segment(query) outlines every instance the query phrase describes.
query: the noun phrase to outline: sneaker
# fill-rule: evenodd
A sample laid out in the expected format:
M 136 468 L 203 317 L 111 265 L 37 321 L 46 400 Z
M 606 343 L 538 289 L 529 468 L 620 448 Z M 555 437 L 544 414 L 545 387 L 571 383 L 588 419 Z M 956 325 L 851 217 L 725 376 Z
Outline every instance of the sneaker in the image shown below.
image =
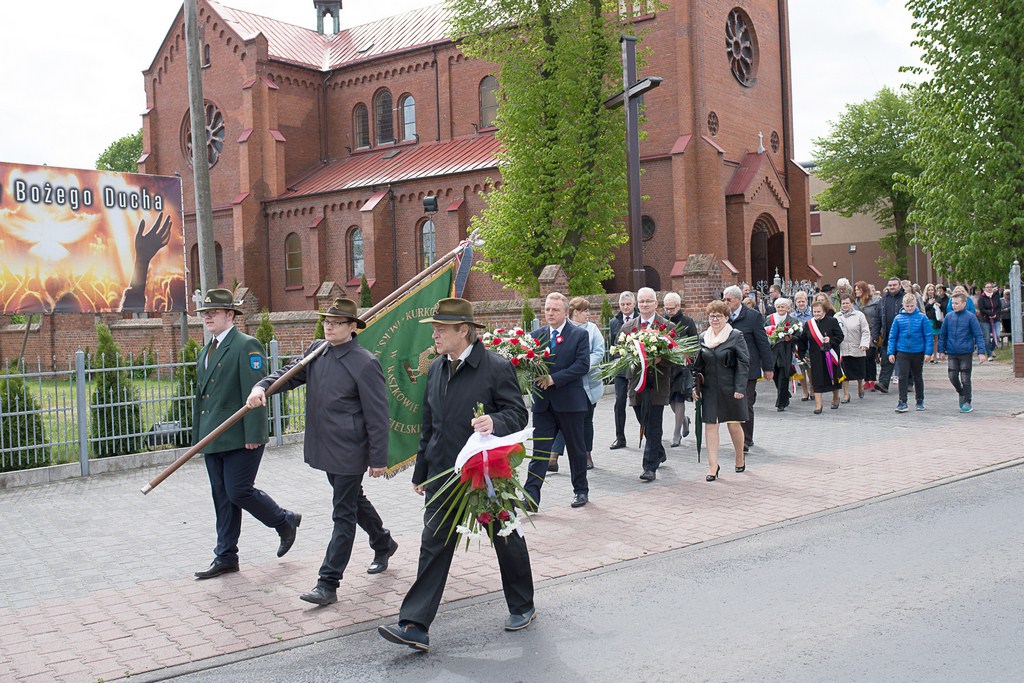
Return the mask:
M 916 405 L 916 410 L 919 411 L 925 411 L 926 409 L 924 402 L 918 402 Z
M 895 410 L 895 412 L 902 413 L 904 413 L 908 411 L 908 407 L 906 403 L 900 402 L 899 402 Z
M 973 411 L 973 405 L 969 402 L 965 402 L 961 405 L 960 412 L 963 413 L 968 413 Z

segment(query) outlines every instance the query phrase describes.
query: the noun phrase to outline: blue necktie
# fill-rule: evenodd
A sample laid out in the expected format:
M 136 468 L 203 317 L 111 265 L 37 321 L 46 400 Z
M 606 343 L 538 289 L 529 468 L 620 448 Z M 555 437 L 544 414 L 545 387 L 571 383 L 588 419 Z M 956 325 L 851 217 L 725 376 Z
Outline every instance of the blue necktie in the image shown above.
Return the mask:
M 557 341 L 557 330 L 551 329 L 550 333 L 549 346 L 549 350 L 554 351 L 555 350 Z

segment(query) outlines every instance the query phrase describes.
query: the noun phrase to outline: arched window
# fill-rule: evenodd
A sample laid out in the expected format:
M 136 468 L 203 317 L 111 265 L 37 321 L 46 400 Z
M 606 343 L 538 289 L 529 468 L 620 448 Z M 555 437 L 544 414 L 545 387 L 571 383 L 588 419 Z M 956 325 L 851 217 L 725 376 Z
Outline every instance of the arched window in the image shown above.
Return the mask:
M 211 49 L 209 43 L 203 45 L 203 54 L 202 67 L 207 67 L 211 66 Z
M 369 122 L 368 111 L 365 104 L 359 103 L 354 110 L 353 117 L 355 148 L 370 147 Z
M 286 287 L 299 286 L 303 285 L 302 266 L 302 250 L 301 241 L 297 233 L 292 233 L 287 236 L 285 241 L 286 261 Z
M 193 291 L 196 289 L 201 289 L 201 274 L 198 243 L 192 247 L 190 255 L 190 282 Z M 220 244 L 215 241 L 215 254 L 216 284 L 221 285 L 224 281 L 223 256 L 223 250 Z
M 494 126 L 497 112 L 497 96 L 498 84 L 497 79 L 493 76 L 487 76 L 481 81 L 479 89 L 480 109 L 480 115 L 479 128 L 485 128 Z
M 223 249 L 219 243 L 215 242 L 215 263 L 217 282 L 218 285 L 223 284 L 224 280 L 223 253 Z
M 416 138 L 416 122 L 415 101 L 412 95 L 406 94 L 400 100 L 399 109 L 401 120 L 402 141 L 413 140 Z
M 377 145 L 394 141 L 394 128 L 393 105 L 392 95 L 389 90 L 383 89 L 376 94 L 374 101 L 376 143 Z
M 363 240 L 361 229 L 356 227 L 350 231 L 348 239 L 348 262 L 350 278 L 360 278 L 364 273 Z
M 436 228 L 432 221 L 428 219 L 422 225 L 420 230 L 421 236 L 420 245 L 421 267 L 425 269 L 433 263 L 436 259 Z

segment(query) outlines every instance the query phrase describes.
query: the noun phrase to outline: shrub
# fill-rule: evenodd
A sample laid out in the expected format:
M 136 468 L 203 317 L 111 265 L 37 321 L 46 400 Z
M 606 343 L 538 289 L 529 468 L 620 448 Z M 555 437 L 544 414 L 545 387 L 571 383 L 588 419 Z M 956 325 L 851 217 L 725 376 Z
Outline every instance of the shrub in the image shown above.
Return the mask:
M 97 327 L 98 348 L 93 358 L 92 370 L 102 370 L 94 374 L 95 383 L 90 402 L 90 435 L 95 441 L 92 446 L 94 455 L 103 457 L 140 452 L 142 448 L 142 424 L 138 394 L 127 371 L 119 369 L 120 351 L 108 327 L 98 322 Z
M 363 308 L 371 307 L 373 305 L 372 294 L 365 274 L 362 274 L 359 293 L 359 305 Z
M 607 296 L 603 296 L 600 313 L 600 326 L 604 328 L 608 327 L 610 321 L 614 316 L 613 310 Z
M 131 380 L 143 380 L 152 375 L 154 368 L 148 368 L 144 366 L 154 366 L 157 362 L 156 354 L 151 347 L 146 347 L 138 354 L 129 357 L 130 373 Z
M 324 339 L 325 337 L 323 325 L 323 317 L 318 317 L 317 325 L 316 326 L 314 336 L 314 340 Z
M 530 299 L 524 299 L 521 311 L 521 325 L 524 330 L 528 332 L 532 330 L 533 321 L 536 317 L 535 312 L 530 303 Z
M 33 396 L 21 377 L 13 375 L 1 375 L 0 380 L 0 448 L 5 452 L 0 463 L 0 472 L 10 471 L 50 465 L 50 449 L 46 441 L 42 419 L 39 413 L 40 405 L 37 399 Z
M 270 343 L 274 338 L 274 327 L 270 320 L 270 313 L 265 307 L 261 312 L 260 324 L 254 333 L 254 337 L 260 341 L 268 355 L 270 351 Z
M 194 402 L 196 387 L 196 363 L 201 347 L 196 341 L 189 339 L 179 354 L 182 365 L 174 370 L 175 394 L 164 421 L 179 423 L 179 428 L 174 437 L 174 443 L 177 448 L 191 446 L 191 438 Z

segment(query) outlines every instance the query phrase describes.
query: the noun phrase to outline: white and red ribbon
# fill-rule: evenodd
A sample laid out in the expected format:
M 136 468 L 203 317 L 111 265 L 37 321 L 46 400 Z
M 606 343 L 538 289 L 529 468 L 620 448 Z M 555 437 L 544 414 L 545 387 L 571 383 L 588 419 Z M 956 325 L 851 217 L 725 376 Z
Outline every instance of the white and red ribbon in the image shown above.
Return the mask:
M 637 339 L 634 339 L 633 342 L 636 348 L 640 364 L 639 380 L 634 390 L 638 393 L 643 391 L 646 385 L 646 380 L 648 365 L 645 348 L 643 343 Z
M 812 318 L 809 322 L 809 328 L 813 339 L 825 355 L 827 368 L 830 378 L 835 381 L 834 367 L 838 367 L 840 361 L 838 353 L 833 349 L 826 349 L 823 340 L 823 336 L 818 328 L 816 320 Z

